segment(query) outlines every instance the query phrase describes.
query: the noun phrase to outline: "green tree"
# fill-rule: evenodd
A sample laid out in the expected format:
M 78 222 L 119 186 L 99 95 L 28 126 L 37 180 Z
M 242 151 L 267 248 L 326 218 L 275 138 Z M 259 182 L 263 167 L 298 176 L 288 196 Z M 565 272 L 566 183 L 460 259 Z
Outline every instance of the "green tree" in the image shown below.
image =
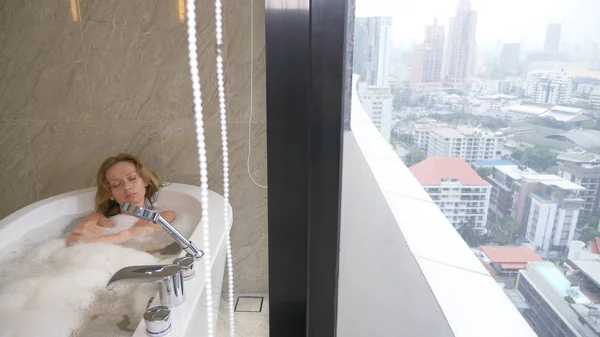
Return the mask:
M 425 152 L 421 150 L 416 148 L 413 148 L 405 155 L 404 160 L 405 165 L 409 167 L 425 159 L 426 159 L 427 156 Z
M 491 175 L 492 173 L 492 169 L 490 168 L 482 167 L 475 170 L 480 177 L 485 178 Z
M 557 155 L 545 147 L 537 146 L 525 149 L 519 161 L 525 165 L 530 167 L 538 171 L 545 171 L 552 166 L 556 165 L 557 159 Z
M 508 233 L 510 239 L 512 240 L 515 233 L 518 229 L 518 225 L 513 217 L 507 215 L 503 217 L 500 221 L 500 226 L 502 230 Z
M 535 118 L 530 120 L 529 121 L 533 124 L 539 125 L 551 128 L 566 130 L 571 130 L 572 126 L 569 124 L 562 122 L 559 121 L 551 117 L 543 117 L 539 118 Z
M 600 232 L 593 226 L 589 226 L 585 229 L 584 229 L 582 234 L 579 240 L 585 242 L 587 242 L 593 240 L 597 237 L 600 237 Z
M 523 152 L 519 150 L 516 150 L 512 152 L 511 157 L 518 161 L 520 161 L 523 155 Z
M 483 121 L 482 124 L 483 127 L 488 128 L 492 130 L 496 130 L 507 127 L 508 125 L 507 121 L 503 119 L 499 118 L 490 118 L 488 119 Z
M 600 218 L 587 215 L 581 215 L 578 217 L 578 221 L 576 227 L 579 229 L 584 229 L 591 226 L 592 227 L 597 227 L 600 221 Z
M 402 143 L 406 145 L 406 146 L 410 146 L 414 145 L 415 140 L 413 136 L 410 134 L 399 134 L 396 139 L 397 139 L 397 141 Z

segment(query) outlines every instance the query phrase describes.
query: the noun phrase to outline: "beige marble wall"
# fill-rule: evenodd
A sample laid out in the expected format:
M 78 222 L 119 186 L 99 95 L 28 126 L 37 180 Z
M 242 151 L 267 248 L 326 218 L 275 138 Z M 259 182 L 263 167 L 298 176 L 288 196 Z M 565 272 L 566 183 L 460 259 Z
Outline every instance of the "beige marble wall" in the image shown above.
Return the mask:
M 186 23 L 180 21 L 180 0 L 48 0 L 42 1 L 0 0 L 0 218 L 30 203 L 58 194 L 92 185 L 96 169 L 105 157 L 124 151 L 137 155 L 168 181 L 199 184 L 187 46 Z M 254 184 L 249 176 L 247 165 L 249 147 L 251 151 L 249 171 L 258 184 L 266 184 L 265 74 L 264 52 L 264 0 L 224 0 L 226 86 L 231 170 L 231 200 L 234 210 L 233 238 L 237 292 L 267 293 L 267 190 Z M 198 0 L 197 5 L 199 59 L 208 146 L 211 189 L 221 192 L 221 159 L 215 63 L 214 1 Z

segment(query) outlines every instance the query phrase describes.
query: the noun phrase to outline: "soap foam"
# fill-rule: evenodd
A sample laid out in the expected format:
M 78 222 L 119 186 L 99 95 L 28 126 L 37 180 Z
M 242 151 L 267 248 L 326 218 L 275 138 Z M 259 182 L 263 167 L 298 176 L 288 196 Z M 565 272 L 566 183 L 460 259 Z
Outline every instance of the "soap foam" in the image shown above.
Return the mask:
M 174 241 L 161 231 L 149 236 L 131 240 L 123 245 L 103 244 L 81 244 L 65 248 L 64 229 L 75 217 L 59 219 L 29 233 L 26 238 L 4 248 L 0 261 L 0 316 L 1 336 L 16 337 L 46 336 L 50 337 L 81 336 L 130 336 L 140 320 L 150 297 L 157 293 L 156 285 L 122 285 L 108 292 L 105 287 L 111 276 L 121 268 L 133 265 L 160 264 L 172 263 L 174 256 L 151 255 L 143 251 L 126 246 L 136 246 L 145 250 L 149 247 L 162 247 Z M 195 227 L 192 215 L 182 212 L 174 224 L 187 238 Z

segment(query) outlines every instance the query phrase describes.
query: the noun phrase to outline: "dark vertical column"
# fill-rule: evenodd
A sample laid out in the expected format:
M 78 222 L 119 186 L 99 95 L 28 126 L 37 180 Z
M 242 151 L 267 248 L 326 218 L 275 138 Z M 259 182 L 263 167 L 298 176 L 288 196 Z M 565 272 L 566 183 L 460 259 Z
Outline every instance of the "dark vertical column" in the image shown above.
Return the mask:
M 270 304 L 270 336 L 306 336 L 306 308 L 308 227 L 308 177 L 309 172 L 308 143 L 308 91 L 310 69 L 309 8 L 309 0 L 284 1 L 280 0 L 266 0 L 266 60 L 267 126 L 268 199 L 269 298 Z
M 310 85 L 311 106 L 309 114 L 309 158 L 310 162 L 309 185 L 309 239 L 308 262 L 308 321 L 307 328 L 309 337 L 326 337 L 335 336 L 336 327 L 338 271 L 339 233 L 341 198 L 341 185 L 342 143 L 346 89 L 344 81 L 347 60 L 346 55 L 346 44 L 347 0 L 311 0 L 311 62 Z
M 341 175 L 341 154 L 344 96 L 346 0 L 266 0 L 267 139 L 268 167 L 270 336 L 301 336 L 335 336 L 337 304 L 337 292 Z

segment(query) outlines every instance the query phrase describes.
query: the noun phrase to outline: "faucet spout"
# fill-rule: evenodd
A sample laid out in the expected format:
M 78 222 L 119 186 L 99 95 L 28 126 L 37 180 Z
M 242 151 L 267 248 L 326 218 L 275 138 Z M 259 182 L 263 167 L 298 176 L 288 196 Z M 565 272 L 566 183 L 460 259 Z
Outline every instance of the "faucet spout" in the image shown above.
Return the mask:
M 124 284 L 135 284 L 159 282 L 166 278 L 172 277 L 181 271 L 181 267 L 177 265 L 149 265 L 145 266 L 132 266 L 123 268 L 113 275 L 109 281 L 106 287 L 109 291 L 118 286 Z
M 173 307 L 179 305 L 184 302 L 184 290 L 182 270 L 183 267 L 177 264 L 171 265 L 158 265 L 132 266 L 123 268 L 113 275 L 107 284 L 106 289 L 111 290 L 119 285 L 128 284 L 153 283 L 155 282 L 159 284 L 159 293 L 162 305 Z

